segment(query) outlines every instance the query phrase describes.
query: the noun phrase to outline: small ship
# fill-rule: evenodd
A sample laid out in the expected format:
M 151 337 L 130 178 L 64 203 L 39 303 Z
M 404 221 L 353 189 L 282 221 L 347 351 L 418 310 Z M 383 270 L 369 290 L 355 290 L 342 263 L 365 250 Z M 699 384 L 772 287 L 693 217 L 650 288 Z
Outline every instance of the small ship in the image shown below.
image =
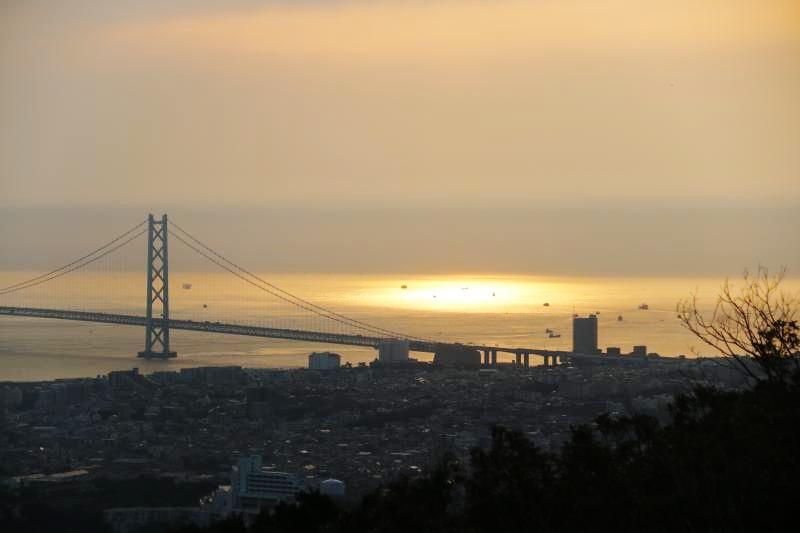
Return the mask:
M 547 333 L 548 338 L 560 338 L 562 334 L 557 333 L 555 330 L 548 328 L 545 331 L 546 335 Z

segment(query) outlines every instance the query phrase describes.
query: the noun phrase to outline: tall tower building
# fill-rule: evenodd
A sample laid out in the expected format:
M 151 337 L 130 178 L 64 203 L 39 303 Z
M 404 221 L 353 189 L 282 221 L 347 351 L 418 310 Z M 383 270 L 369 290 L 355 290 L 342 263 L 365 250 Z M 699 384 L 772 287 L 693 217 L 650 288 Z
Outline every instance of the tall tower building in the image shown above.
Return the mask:
M 598 324 L 596 315 L 591 314 L 587 317 L 583 318 L 577 316 L 573 318 L 573 353 L 586 354 L 593 354 L 598 353 Z

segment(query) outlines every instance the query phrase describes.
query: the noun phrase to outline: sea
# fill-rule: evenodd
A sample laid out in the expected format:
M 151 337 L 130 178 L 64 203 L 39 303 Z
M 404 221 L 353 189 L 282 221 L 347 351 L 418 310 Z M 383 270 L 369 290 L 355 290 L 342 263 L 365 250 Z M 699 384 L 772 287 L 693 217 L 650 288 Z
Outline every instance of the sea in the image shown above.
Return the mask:
M 414 275 L 258 273 L 249 282 L 223 272 L 193 272 L 170 276 L 170 315 L 175 318 L 346 332 L 354 330 L 288 303 L 286 293 L 358 321 L 411 336 L 437 340 L 488 345 L 566 350 L 571 348 L 571 320 L 574 315 L 598 315 L 600 348 L 620 347 L 625 354 L 637 344 L 663 356 L 715 355 L 712 351 L 680 325 L 675 308 L 679 302 L 694 295 L 701 310 L 711 313 L 724 278 L 609 277 L 603 278 L 480 274 Z M 253 368 L 298 368 L 307 366 L 309 352 L 334 351 L 350 364 L 367 363 L 376 358 L 374 349 L 282 340 L 172 330 L 170 343 L 179 356 L 165 361 L 141 360 L 136 353 L 144 348 L 144 328 L 67 321 L 0 316 L 0 381 L 32 381 L 95 376 L 136 367 L 143 373 L 192 367 L 234 365 Z M 109 274 L 101 270 L 79 273 L 24 291 L 0 296 L 0 306 L 10 305 L 144 314 L 146 284 L 140 272 Z M 30 272 L 4 272 L 0 274 L 1 288 L 38 275 Z M 784 289 L 795 293 L 800 287 L 800 279 L 784 280 Z M 427 362 L 432 355 L 412 353 L 413 357 Z M 499 361 L 511 361 L 512 355 L 499 354 Z

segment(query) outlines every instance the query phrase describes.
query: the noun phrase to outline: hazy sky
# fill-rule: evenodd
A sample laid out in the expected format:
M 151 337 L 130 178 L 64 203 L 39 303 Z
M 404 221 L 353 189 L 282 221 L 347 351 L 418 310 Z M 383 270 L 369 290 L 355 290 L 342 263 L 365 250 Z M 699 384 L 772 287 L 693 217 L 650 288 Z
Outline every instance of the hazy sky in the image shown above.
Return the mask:
M 705 235 L 721 218 L 703 219 L 703 213 L 732 205 L 750 215 L 724 214 L 728 233 L 753 235 L 764 259 L 798 267 L 798 253 L 784 241 L 797 238 L 797 217 L 785 214 L 800 206 L 800 3 L 795 0 L 719 0 L 353 1 L 237 2 L 141 0 L 117 2 L 6 0 L 0 4 L 0 206 L 9 221 L 21 206 L 136 206 L 141 211 L 206 209 L 210 206 L 295 209 L 299 213 L 377 209 L 378 215 L 362 218 L 376 235 L 391 228 L 379 210 L 390 205 L 393 213 L 443 209 L 460 215 L 431 215 L 416 237 L 433 251 L 447 242 L 445 220 L 459 220 L 457 231 L 478 239 L 466 246 L 496 248 L 498 237 L 518 236 L 508 251 L 546 234 L 562 249 L 552 270 L 586 264 L 586 247 L 571 255 L 572 230 L 563 220 L 618 220 L 622 229 L 647 216 L 629 206 L 660 210 L 648 226 L 655 234 L 675 237 L 671 255 L 715 252 L 701 271 L 723 271 L 758 254 Z M 622 269 L 635 262 L 624 232 L 606 230 L 591 236 L 586 241 L 602 250 L 614 249 L 619 260 L 598 271 Z M 523 269 L 530 259 L 510 261 L 504 251 L 482 269 Z M 316 229 L 287 224 L 283 232 L 299 242 L 314 242 Z M 565 208 L 564 215 L 532 219 L 519 213 Z M 469 270 L 435 253 L 437 269 Z M 576 218 L 566 212 L 589 208 L 595 211 Z M 756 214 L 780 206 L 781 215 Z

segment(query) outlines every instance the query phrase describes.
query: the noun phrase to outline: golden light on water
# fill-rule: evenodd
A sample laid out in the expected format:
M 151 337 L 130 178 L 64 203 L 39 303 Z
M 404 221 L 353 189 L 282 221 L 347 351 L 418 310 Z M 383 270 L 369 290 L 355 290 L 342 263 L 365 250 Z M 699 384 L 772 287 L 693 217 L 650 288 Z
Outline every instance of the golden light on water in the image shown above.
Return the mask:
M 484 310 L 515 305 L 519 303 L 522 290 L 521 284 L 504 281 L 482 281 L 455 279 L 437 281 L 421 281 L 398 291 L 391 291 L 387 296 L 403 307 L 437 310 Z
M 703 355 L 709 352 L 676 321 L 675 303 L 697 290 L 703 310 L 711 312 L 722 278 L 606 278 L 460 274 L 432 276 L 406 275 L 275 274 L 261 273 L 261 277 L 295 294 L 352 318 L 426 339 L 505 346 L 521 346 L 557 350 L 570 350 L 572 314 L 598 313 L 600 346 L 620 346 L 624 352 L 639 344 L 663 355 L 691 354 L 695 346 Z M 140 348 L 143 332 L 138 328 L 33 319 L 3 318 L 0 322 L 0 337 L 11 350 L 4 358 L 6 375 L 30 380 L 56 377 L 93 375 L 100 368 L 130 368 L 130 355 Z M 177 319 L 323 330 L 332 326 L 323 318 L 308 319 L 308 314 L 225 273 L 199 272 L 178 268 L 171 275 L 171 316 Z M 144 314 L 145 280 L 142 272 L 72 274 L 54 287 L 39 286 L 29 294 L 14 293 L 0 299 L 0 305 L 9 305 Z M 220 364 L 277 367 L 305 366 L 308 352 L 319 349 L 319 345 L 272 339 L 260 339 L 176 331 L 173 339 L 180 353 L 176 366 Z M 375 354 L 369 349 L 335 347 L 349 362 L 370 362 Z M 0 272 L 3 287 L 38 275 L 32 272 Z M 785 279 L 784 289 L 792 293 L 800 291 L 800 278 Z M 649 310 L 638 309 L 646 301 Z
M 494 277 L 441 276 L 432 278 L 414 277 L 406 281 L 398 280 L 377 280 L 358 295 L 358 303 L 365 305 L 427 311 L 475 313 L 531 312 L 536 310 L 574 305 L 582 290 L 582 284 L 565 280 L 522 276 Z
M 351 285 L 333 298 L 349 305 L 454 313 L 534 313 L 555 314 L 590 313 L 601 311 L 614 314 L 635 311 L 641 303 L 647 303 L 651 312 L 666 313 L 665 318 L 674 314 L 676 303 L 696 290 L 702 306 L 710 308 L 715 300 L 722 278 L 599 278 L 522 276 L 438 276 L 430 277 L 412 276 L 405 278 L 374 277 L 358 279 L 347 277 Z M 798 291 L 800 281 L 793 277 L 784 281 L 785 290 Z
M 723 278 L 602 278 L 513 275 L 468 275 L 409 276 L 318 274 L 264 274 L 260 276 L 307 300 L 343 312 L 355 309 L 381 313 L 378 309 L 452 313 L 535 313 L 567 315 L 599 311 L 621 313 L 635 311 L 640 303 L 648 303 L 651 312 L 674 314 L 676 302 L 698 290 L 701 303 L 707 307 L 712 306 Z M 0 305 L 27 305 L 43 307 L 75 306 L 111 311 L 131 311 L 144 307 L 145 280 L 141 272 L 99 273 L 75 274 L 54 288 L 43 286 L 24 293 L 13 293 L 1 299 Z M 224 273 L 179 271 L 172 274 L 171 306 L 174 312 L 210 312 L 226 308 L 234 318 L 237 312 L 286 313 L 282 301 Z M 1 272 L 1 285 L 9 285 L 34 276 L 32 272 Z M 800 278 L 790 278 L 784 281 L 784 289 L 792 293 L 800 290 Z M 190 291 L 181 288 L 184 283 L 190 284 Z

